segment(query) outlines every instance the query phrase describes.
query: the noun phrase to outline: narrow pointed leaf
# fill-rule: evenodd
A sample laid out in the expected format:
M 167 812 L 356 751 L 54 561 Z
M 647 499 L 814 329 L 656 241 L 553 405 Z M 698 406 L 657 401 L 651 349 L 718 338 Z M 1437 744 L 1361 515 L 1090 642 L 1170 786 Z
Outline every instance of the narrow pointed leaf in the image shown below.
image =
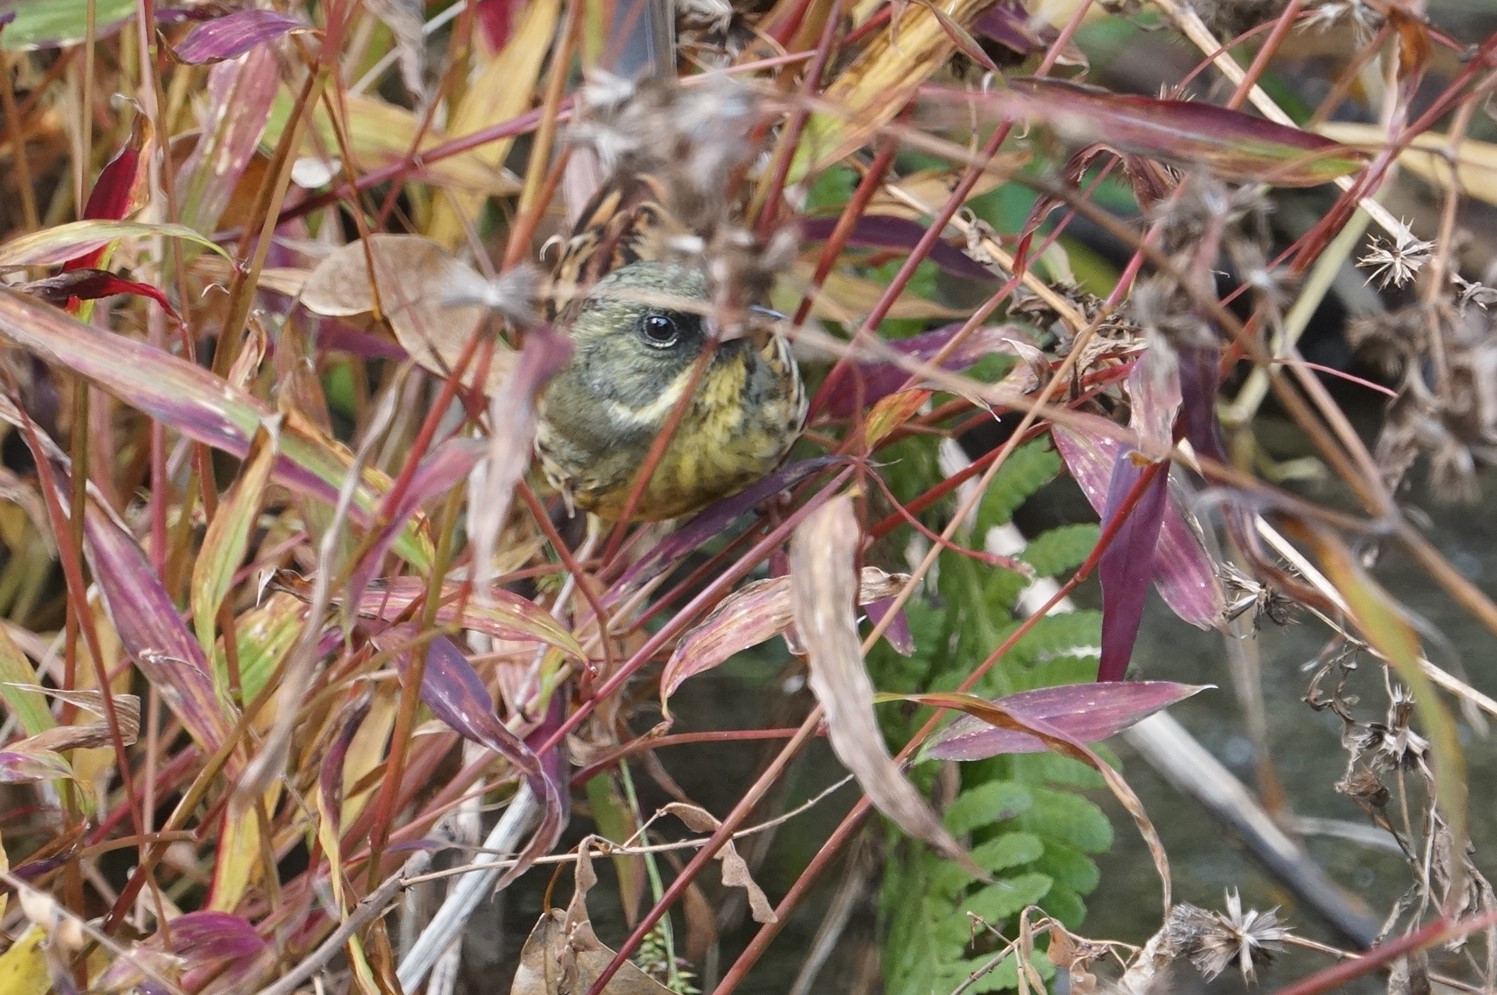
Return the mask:
M 1152 579 L 1161 596 L 1178 617 L 1200 628 L 1209 629 L 1221 618 L 1225 602 L 1215 569 L 1205 549 L 1194 518 L 1172 494 L 1169 511 L 1164 517 L 1154 560 Z M 1100 514 L 1104 511 L 1113 468 L 1123 456 L 1124 444 L 1097 431 L 1090 432 L 1057 425 L 1050 431 L 1057 451 L 1092 506 Z
M 251 8 L 232 12 L 226 15 L 194 26 L 173 52 L 176 58 L 187 64 L 205 64 L 236 58 L 256 47 L 276 40 L 291 32 L 311 30 L 303 20 L 271 10 Z
M 1103 609 L 1099 681 L 1116 681 L 1124 678 L 1142 617 L 1168 496 L 1168 464 L 1155 464 L 1131 450 L 1116 463 L 1101 521 L 1105 530 L 1117 521 L 1112 540 L 1103 553 L 1098 567 Z M 1128 503 L 1139 487 L 1143 489 L 1133 504 Z
M 120 239 L 147 237 L 177 238 L 208 248 L 232 263 L 232 258 L 225 250 L 195 230 L 177 224 L 114 220 L 84 220 L 58 225 L 20 236 L 0 245 L 0 269 L 34 265 L 49 265 L 63 263 L 83 257 Z
M 268 406 L 195 365 L 142 342 L 92 329 L 69 315 L 8 288 L 0 287 L 0 337 L 47 361 L 77 373 L 127 403 L 190 438 L 244 458 L 258 428 L 274 414 Z M 294 415 L 288 415 L 281 436 L 281 457 L 276 461 L 275 481 L 295 491 L 333 504 L 351 469 L 351 458 L 346 450 Z M 418 570 L 429 569 L 432 552 L 421 521 L 408 525 L 394 548 Z M 355 489 L 354 518 L 364 524 L 375 520 L 379 494 L 390 485 L 381 475 L 365 470 L 362 486 Z
M 999 113 L 1004 118 L 1052 126 L 1072 140 L 1104 143 L 1118 151 L 1207 170 L 1225 179 L 1285 186 L 1314 186 L 1360 170 L 1368 158 L 1357 150 L 1315 134 L 1262 119 L 1240 111 L 1195 101 L 1160 99 L 1112 93 L 1101 89 L 1058 80 L 1010 79 L 1006 88 L 964 98 Z
M 987 877 L 966 854 L 890 756 L 874 714 L 872 685 L 865 667 L 857 631 L 853 605 L 859 587 L 854 567 L 860 536 L 851 498 L 845 495 L 833 499 L 813 513 L 793 534 L 790 553 L 793 617 L 808 654 L 810 686 L 825 711 L 829 739 L 835 754 L 854 776 L 873 804 L 907 833 L 930 844 L 938 852 L 981 877 Z
M 1167 682 L 1135 681 L 1066 685 L 1021 692 L 998 699 L 994 702 L 1021 721 L 1041 721 L 1084 744 L 1100 741 L 1124 731 L 1151 714 L 1198 693 L 1208 687 Z M 1028 732 L 995 726 L 975 716 L 963 715 L 932 738 L 924 754 L 935 759 L 965 761 L 985 759 L 1004 754 L 1045 752 L 1051 748 L 1046 741 Z

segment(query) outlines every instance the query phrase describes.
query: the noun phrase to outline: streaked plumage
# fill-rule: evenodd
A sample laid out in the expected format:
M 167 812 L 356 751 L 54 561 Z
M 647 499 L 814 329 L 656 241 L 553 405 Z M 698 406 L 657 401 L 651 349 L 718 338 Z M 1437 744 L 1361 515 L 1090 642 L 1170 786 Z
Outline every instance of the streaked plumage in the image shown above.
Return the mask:
M 786 341 L 770 327 L 750 328 L 743 336 L 713 343 L 708 278 L 699 266 L 635 258 L 600 279 L 585 295 L 571 297 L 561 310 L 557 322 L 570 331 L 575 351 L 571 360 L 543 393 L 537 447 L 545 474 L 577 507 L 609 520 L 620 518 L 656 439 L 680 403 L 690 404 L 636 505 L 633 518 L 656 521 L 694 512 L 761 479 L 779 464 L 801 429 L 807 407 L 803 384 Z M 712 349 L 690 400 L 682 401 L 702 353 Z

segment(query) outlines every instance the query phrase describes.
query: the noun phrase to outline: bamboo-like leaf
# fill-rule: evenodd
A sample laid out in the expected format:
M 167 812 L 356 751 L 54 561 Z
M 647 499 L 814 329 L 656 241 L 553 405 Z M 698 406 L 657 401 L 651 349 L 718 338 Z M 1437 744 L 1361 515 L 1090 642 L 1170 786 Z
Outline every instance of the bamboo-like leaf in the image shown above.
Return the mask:
M 177 224 L 98 219 L 69 222 L 16 237 L 0 246 L 0 269 L 34 265 L 54 265 L 80 258 L 121 239 L 145 237 L 163 237 L 180 239 L 205 247 L 232 263 L 232 257 L 218 245 L 191 228 Z
M 994 702 L 1022 721 L 1040 721 L 1083 743 L 1097 742 L 1117 734 L 1158 711 L 1201 692 L 1207 687 L 1152 680 L 1054 686 L 1008 695 Z M 993 725 L 973 715 L 964 715 L 937 734 L 927 745 L 924 754 L 934 759 L 967 761 L 984 759 L 1003 754 L 1044 752 L 1052 747 L 1043 739 L 1021 730 Z
M 267 421 L 257 432 L 240 475 L 208 524 L 201 549 L 193 564 L 190 599 L 195 629 L 200 645 L 210 652 L 215 642 L 216 618 L 220 606 L 232 587 L 234 577 L 245 556 L 263 495 L 275 462 L 279 417 Z
M 885 699 L 906 700 L 933 707 L 954 709 L 975 717 L 995 727 L 1034 737 L 1056 752 L 1087 764 L 1101 774 L 1111 790 L 1133 818 L 1150 851 L 1162 884 L 1164 910 L 1170 909 L 1172 888 L 1168 858 L 1154 826 L 1137 796 L 1120 774 L 1077 738 L 1033 712 L 1022 714 L 1008 708 L 1003 701 L 992 702 L 974 695 L 953 693 L 931 693 L 911 695 L 886 695 Z
M 873 713 L 874 694 L 860 648 L 853 607 L 859 584 L 853 567 L 860 536 L 851 498 L 843 495 L 818 508 L 795 532 L 790 549 L 792 616 L 808 653 L 810 687 L 825 711 L 829 740 L 836 755 L 855 777 L 874 805 L 907 833 L 930 844 L 938 852 L 984 878 L 986 874 L 973 863 L 890 756 Z
M 274 414 L 269 407 L 191 363 L 146 344 L 120 336 L 100 333 L 61 311 L 0 286 L 0 337 L 47 361 L 69 369 L 185 436 L 244 458 L 257 431 Z M 292 413 L 282 427 L 280 453 L 273 473 L 278 484 L 334 504 L 353 463 L 346 450 Z M 394 549 L 417 570 L 428 570 L 433 553 L 421 519 L 407 526 Z M 382 475 L 366 470 L 354 496 L 355 519 L 366 524 L 374 521 L 380 493 L 390 485 Z
M 791 580 L 787 576 L 751 583 L 723 600 L 709 617 L 682 637 L 666 666 L 660 680 L 662 706 L 668 714 L 668 699 L 686 679 L 716 667 L 737 653 L 788 631 L 793 617 Z M 908 575 L 892 575 L 873 567 L 863 567 L 856 598 L 859 606 L 893 597 L 908 579 Z
M 1122 94 L 1059 80 L 1009 79 L 1006 87 L 983 94 L 963 94 L 957 99 L 991 111 L 1008 120 L 1020 120 L 1054 127 L 1072 140 L 1103 143 L 1117 151 L 1204 169 L 1225 179 L 1285 186 L 1314 186 L 1360 170 L 1368 158 L 1360 151 L 1313 133 L 1271 122 L 1247 113 L 1197 101 L 1169 100 Z

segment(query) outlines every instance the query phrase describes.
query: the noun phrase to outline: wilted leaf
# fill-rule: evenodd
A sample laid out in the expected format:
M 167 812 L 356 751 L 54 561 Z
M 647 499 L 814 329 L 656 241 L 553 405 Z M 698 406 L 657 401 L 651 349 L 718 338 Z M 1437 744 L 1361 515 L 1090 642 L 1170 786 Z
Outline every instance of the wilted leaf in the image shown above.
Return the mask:
M 853 566 L 860 536 L 851 498 L 843 494 L 817 510 L 794 532 L 790 548 L 792 615 L 808 654 L 810 687 L 825 711 L 830 745 L 876 807 L 909 834 L 932 845 L 941 854 L 984 877 L 893 760 L 886 747 L 873 710 L 873 688 L 864 665 L 853 608 L 858 585 Z
M 509 995 L 572 995 L 587 992 L 615 956 L 615 952 L 600 942 L 587 921 L 567 925 L 567 913 L 553 908 L 541 917 L 527 939 L 520 954 L 519 964 Z M 633 964 L 626 961 L 601 991 L 602 995 L 671 995 L 670 990 L 655 981 Z
M 729 838 L 715 856 L 722 865 L 722 883 L 728 887 L 744 888 L 755 923 L 778 923 L 778 918 L 763 891 L 753 879 L 747 864 Z M 721 822 L 704 809 L 690 804 L 675 802 L 664 806 L 661 813 L 675 815 L 696 833 L 711 833 L 720 828 Z
M 1155 712 L 1203 691 L 1207 687 L 1169 682 L 1135 681 L 1068 685 L 1038 689 L 1005 696 L 995 702 L 1021 722 L 1042 722 L 1083 743 L 1097 742 L 1125 730 Z M 935 759 L 965 761 L 984 759 L 1003 754 L 1044 752 L 1051 748 L 1043 739 L 1016 729 L 998 727 L 970 715 L 961 717 L 931 738 L 924 754 Z
M 1464 135 L 1454 143 L 1448 134 L 1436 131 L 1423 131 L 1410 138 L 1397 155 L 1398 164 L 1435 187 L 1473 197 L 1492 205 L 1497 205 L 1497 144 Z M 1329 138 L 1350 144 L 1382 148 L 1390 139 L 1382 126 L 1347 122 L 1326 122 L 1318 126 L 1319 132 Z
M 431 240 L 418 236 L 375 233 L 366 241 L 342 246 L 318 264 L 302 288 L 301 303 L 314 313 L 349 320 L 382 318 L 416 363 L 440 376 L 450 376 L 472 337 L 480 332 L 490 313 L 487 308 L 470 304 L 458 307 L 451 302 L 472 297 L 472 288 L 484 282 L 478 273 Z M 478 389 L 486 395 L 496 392 L 513 367 L 514 353 L 500 342 L 495 349 L 486 380 Z M 463 382 L 474 387 L 471 363 Z M 374 281 L 370 281 L 372 258 Z
M 71 268 L 55 276 L 23 284 L 16 288 L 59 307 L 65 306 L 70 299 L 95 300 L 120 295 L 129 295 L 145 297 L 155 301 L 175 320 L 178 316 L 164 293 L 152 285 L 120 277 L 108 271 L 89 268 Z
M 718 666 L 739 652 L 786 632 L 793 621 L 792 584 L 788 576 L 753 582 L 725 598 L 707 619 L 684 635 L 676 647 L 661 676 L 662 707 L 668 712 L 668 700 L 683 681 Z M 857 594 L 857 603 L 863 605 L 895 596 L 909 575 L 892 575 L 873 567 L 863 567 Z
M 938 16 L 931 6 L 910 6 L 878 31 L 850 65 L 838 75 L 822 95 L 823 102 L 838 111 L 814 113 L 796 150 L 796 165 L 792 172 L 792 181 L 814 173 L 866 144 L 881 128 L 901 112 L 922 83 L 958 48 L 949 28 L 969 24 L 992 0 L 952 0 Z

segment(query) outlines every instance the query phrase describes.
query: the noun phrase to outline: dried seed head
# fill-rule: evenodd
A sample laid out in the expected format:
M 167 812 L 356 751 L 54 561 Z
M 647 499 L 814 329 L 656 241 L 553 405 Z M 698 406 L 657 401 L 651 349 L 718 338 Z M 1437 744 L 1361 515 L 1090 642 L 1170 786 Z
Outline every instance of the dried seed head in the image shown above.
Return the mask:
M 1400 287 L 1411 281 L 1428 259 L 1434 247 L 1433 242 L 1416 238 L 1406 230 L 1399 233 L 1393 241 L 1378 237 L 1372 238 L 1372 247 L 1369 252 L 1358 260 L 1359 265 L 1370 270 L 1366 283 L 1370 283 L 1376 278 L 1380 289 L 1385 289 L 1389 286 Z

